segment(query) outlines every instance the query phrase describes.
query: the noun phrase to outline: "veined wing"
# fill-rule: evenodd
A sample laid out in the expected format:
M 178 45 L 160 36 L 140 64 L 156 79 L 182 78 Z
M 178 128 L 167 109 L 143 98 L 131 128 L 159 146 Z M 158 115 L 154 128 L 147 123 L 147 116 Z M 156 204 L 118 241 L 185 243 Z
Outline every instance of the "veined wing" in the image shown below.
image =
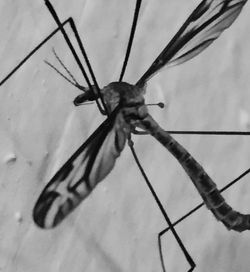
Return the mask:
M 127 135 L 118 119 L 119 117 L 118 108 L 112 112 L 109 118 L 104 121 L 86 141 L 71 157 L 60 169 L 46 186 L 38 199 L 33 211 L 33 217 L 36 224 L 43 228 L 49 228 L 54 227 L 59 223 L 88 196 L 97 184 L 107 176 L 114 166 L 116 159 L 120 154 L 124 147 L 126 142 Z
M 218 38 L 222 32 L 230 26 L 238 16 L 247 0 L 203 0 L 191 14 L 173 38 L 156 59 L 149 68 L 139 80 L 136 85 L 142 85 L 161 69 L 165 66 L 167 67 L 183 63 L 196 56 L 211 44 L 214 40 Z

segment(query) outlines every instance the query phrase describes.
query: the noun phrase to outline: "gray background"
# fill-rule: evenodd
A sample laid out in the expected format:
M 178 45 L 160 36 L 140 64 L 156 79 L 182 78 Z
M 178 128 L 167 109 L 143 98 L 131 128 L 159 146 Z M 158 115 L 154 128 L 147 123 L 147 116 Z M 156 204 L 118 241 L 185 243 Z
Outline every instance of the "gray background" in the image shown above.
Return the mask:
M 42 189 L 58 168 L 103 120 L 94 105 L 75 108 L 71 102 L 79 92 L 43 63 L 46 58 L 58 66 L 51 51 L 53 46 L 63 61 L 81 83 L 85 84 L 73 59 L 61 35 L 57 35 L 25 64 L 0 90 L 0 270 L 8 272 L 21 271 L 60 271 L 83 272 L 161 271 L 157 245 L 157 235 L 166 225 L 133 160 L 130 151 L 127 146 L 112 172 L 96 189 L 87 200 L 56 229 L 46 231 L 38 229 L 32 221 L 31 215 L 34 204 Z M 202 54 L 185 64 L 161 72 L 149 82 L 146 96 L 147 102 L 166 102 L 166 109 L 150 108 L 151 113 L 162 126 L 169 130 L 249 130 L 250 81 L 249 76 L 249 4 L 247 3 L 241 15 L 228 31 Z M 110 0 L 52 1 L 61 19 L 73 16 L 79 30 L 100 86 L 118 79 L 128 38 L 135 1 Z M 197 264 L 196 272 L 214 271 L 218 272 L 233 271 L 244 272 L 249 270 L 250 232 L 241 233 L 228 232 L 222 224 L 217 222 L 206 208 L 202 208 L 176 228 Z M 164 47 L 199 1 L 173 0 L 145 0 L 142 4 L 135 41 L 124 80 L 134 84 Z M 1 34 L 0 51 L 0 78 L 4 77 L 26 54 L 55 28 L 55 24 L 42 1 L 21 0 L 17 1 L 0 1 Z M 153 185 L 171 218 L 175 220 L 201 201 L 200 197 L 180 166 L 162 146 L 149 136 L 134 137 L 137 153 Z M 203 166 L 221 188 L 249 167 L 250 151 L 249 138 L 236 136 L 179 136 L 175 137 Z M 189 267 L 170 233 L 163 238 L 164 257 L 167 271 L 187 271 Z M 231 205 L 242 212 L 249 211 L 249 176 L 224 194 Z

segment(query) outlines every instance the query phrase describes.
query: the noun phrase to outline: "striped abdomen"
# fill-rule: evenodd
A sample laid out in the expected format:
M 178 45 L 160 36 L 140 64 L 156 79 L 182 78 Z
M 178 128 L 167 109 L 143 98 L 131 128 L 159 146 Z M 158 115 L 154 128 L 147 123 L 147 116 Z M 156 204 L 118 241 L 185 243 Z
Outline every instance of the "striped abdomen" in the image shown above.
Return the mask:
M 187 151 L 186 149 L 175 140 L 154 121 L 152 117 L 149 114 L 145 119 L 141 121 L 141 124 L 145 130 L 149 132 L 153 136 L 163 145 L 164 145 L 179 162 L 194 184 L 204 201 L 206 205 L 212 212 L 219 221 L 220 221 L 230 230 L 232 229 L 240 232 L 245 230 L 250 229 L 250 215 L 242 214 L 232 209 L 232 207 L 228 205 L 217 188 L 216 184 L 215 184 L 202 167 Z

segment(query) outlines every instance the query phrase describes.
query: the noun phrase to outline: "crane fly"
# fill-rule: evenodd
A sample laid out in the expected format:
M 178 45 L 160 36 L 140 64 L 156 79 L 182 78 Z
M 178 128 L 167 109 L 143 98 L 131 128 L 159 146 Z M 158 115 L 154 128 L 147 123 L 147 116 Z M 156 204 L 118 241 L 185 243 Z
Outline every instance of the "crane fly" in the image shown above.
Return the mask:
M 247 0 L 203 0 L 195 9 L 187 19 L 176 34 L 159 55 L 148 69 L 134 85 L 122 81 L 131 49 L 141 3 L 137 0 L 131 32 L 123 67 L 119 81 L 112 82 L 103 88 L 99 88 L 73 19 L 71 17 L 62 23 L 49 0 L 45 0 L 45 4 L 59 27 L 39 44 L 0 84 L 1 85 L 35 52 L 55 34 L 60 31 L 63 35 L 87 83 L 87 87 L 80 86 L 76 81 L 72 83 L 84 92 L 73 101 L 76 106 L 95 100 L 101 113 L 108 116 L 107 118 L 56 173 L 43 190 L 34 207 L 33 216 L 35 223 L 42 228 L 51 228 L 56 226 L 70 213 L 92 192 L 96 185 L 106 177 L 112 170 L 117 159 L 128 142 L 134 157 L 156 201 L 168 224 L 169 228 L 160 233 L 158 238 L 170 228 L 190 265 L 189 271 L 193 271 L 196 265 L 180 239 L 174 227 L 178 222 L 172 223 L 157 196 L 137 158 L 131 138 L 131 134 L 146 134 L 151 135 L 167 149 L 178 161 L 195 186 L 207 207 L 214 215 L 218 221 L 222 222 L 228 229 L 240 232 L 250 229 L 250 214 L 241 214 L 228 205 L 215 184 L 203 168 L 186 149 L 173 138 L 168 132 L 161 128 L 149 113 L 144 100 L 146 89 L 147 81 L 162 69 L 181 64 L 195 57 L 210 45 L 225 30 L 233 23 L 240 13 Z M 93 83 L 89 79 L 70 40 L 63 27 L 69 22 L 88 67 Z M 160 240 L 159 246 L 162 268 L 165 272 Z M 67 71 L 73 81 L 73 76 Z

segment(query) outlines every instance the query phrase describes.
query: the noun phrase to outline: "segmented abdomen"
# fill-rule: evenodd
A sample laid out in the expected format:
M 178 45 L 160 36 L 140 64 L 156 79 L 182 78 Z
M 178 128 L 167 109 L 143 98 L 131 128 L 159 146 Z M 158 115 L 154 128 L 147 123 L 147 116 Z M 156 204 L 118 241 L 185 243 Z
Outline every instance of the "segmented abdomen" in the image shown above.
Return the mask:
M 217 219 L 223 223 L 229 230 L 233 229 L 233 230 L 241 232 L 245 230 L 250 229 L 250 215 L 242 214 L 232 209 L 232 207 L 228 205 L 217 188 L 216 184 L 212 180 L 199 163 L 189 154 L 187 150 L 174 139 L 156 123 L 149 114 L 145 119 L 141 121 L 142 126 L 153 136 L 171 152 L 171 153 L 179 162 L 194 184 L 203 199 L 206 206 L 210 209 Z

